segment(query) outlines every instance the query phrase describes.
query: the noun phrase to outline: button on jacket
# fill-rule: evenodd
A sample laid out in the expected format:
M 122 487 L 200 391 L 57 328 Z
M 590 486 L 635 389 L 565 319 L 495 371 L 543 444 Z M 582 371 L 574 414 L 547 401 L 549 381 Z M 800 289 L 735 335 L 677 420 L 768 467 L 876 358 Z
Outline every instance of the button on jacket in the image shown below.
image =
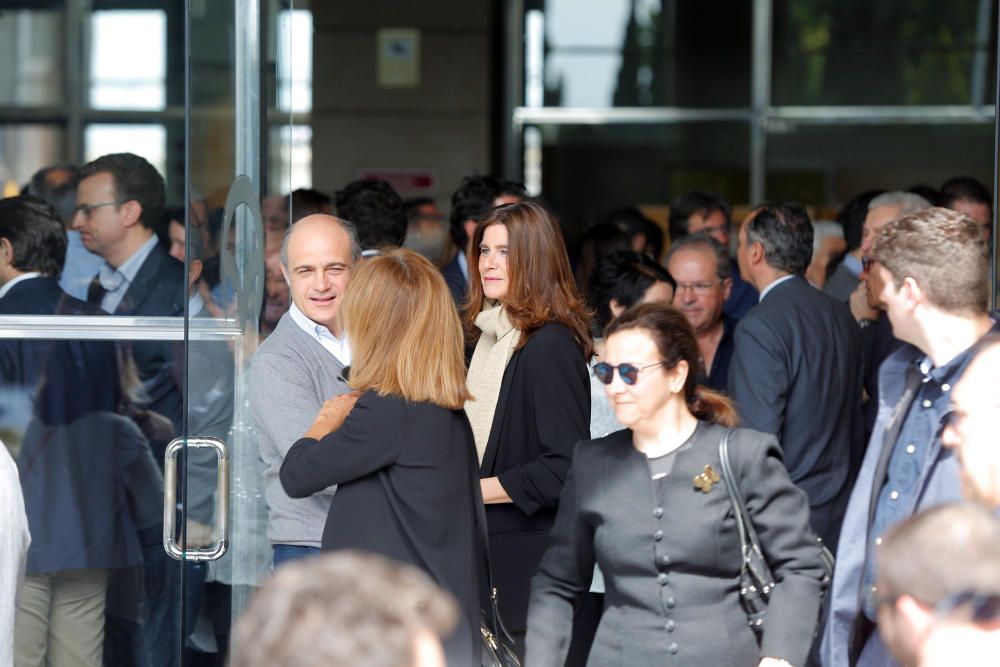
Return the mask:
M 578 445 L 546 553 L 532 584 L 528 624 L 526 664 L 536 667 L 562 666 L 571 635 L 574 602 L 587 591 L 595 561 L 606 576 L 605 607 L 587 665 L 634 667 L 674 665 L 754 665 L 761 656 L 780 657 L 797 666 L 805 663 L 815 629 L 824 572 L 819 549 L 810 527 L 807 496 L 790 481 L 775 437 L 748 430 L 736 430 L 730 439 L 730 460 L 741 491 L 778 584 L 771 597 L 765 633 L 760 648 L 739 600 L 740 544 L 732 507 L 723 481 L 713 484 L 707 493 L 696 489 L 694 480 L 708 464 L 719 471 L 718 444 L 726 429 L 700 421 L 689 447 L 679 450 L 670 476 L 654 482 L 645 455 L 633 448 L 631 431 L 626 430 Z

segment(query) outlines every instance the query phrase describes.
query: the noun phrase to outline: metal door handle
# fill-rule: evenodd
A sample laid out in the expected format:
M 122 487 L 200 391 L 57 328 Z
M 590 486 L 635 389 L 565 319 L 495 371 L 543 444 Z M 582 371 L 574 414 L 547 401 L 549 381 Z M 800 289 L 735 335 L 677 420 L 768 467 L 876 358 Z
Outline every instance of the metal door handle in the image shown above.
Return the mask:
M 165 454 L 164 471 L 163 546 L 168 555 L 177 560 L 207 561 L 219 559 L 228 549 L 229 477 L 229 457 L 227 445 L 221 439 L 210 437 L 194 437 L 190 438 L 176 438 L 168 444 Z M 177 458 L 184 445 L 185 439 L 189 448 L 211 448 L 215 450 L 218 458 L 215 524 L 218 530 L 218 539 L 212 547 L 191 549 L 185 549 L 178 545 L 174 537 L 176 530 L 176 502 Z

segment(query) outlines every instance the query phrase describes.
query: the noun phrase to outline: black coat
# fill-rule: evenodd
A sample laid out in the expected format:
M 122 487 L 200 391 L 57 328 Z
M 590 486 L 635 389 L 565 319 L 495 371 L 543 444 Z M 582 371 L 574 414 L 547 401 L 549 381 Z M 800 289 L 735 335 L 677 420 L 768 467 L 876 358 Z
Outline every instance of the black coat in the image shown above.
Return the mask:
M 544 551 L 576 442 L 589 438 L 590 406 L 590 387 L 586 360 L 568 328 L 559 323 L 549 323 L 540 328 L 512 357 L 505 370 L 489 439 L 480 469 L 482 478 L 496 476 L 514 503 L 486 505 L 494 576 L 503 620 L 512 633 L 525 630 L 530 582 Z
M 471 665 L 478 649 L 479 610 L 478 575 L 482 554 L 475 531 L 474 504 L 478 491 L 472 487 L 475 449 L 472 433 L 465 414 L 428 403 L 415 403 L 393 396 L 381 396 L 371 391 L 363 393 L 341 427 L 319 441 L 303 437 L 290 448 L 280 469 L 280 480 L 288 496 L 301 499 L 337 483 L 322 540 L 323 550 L 360 549 L 423 568 L 437 583 L 456 597 L 464 613 L 461 624 L 445 645 L 450 666 Z
M 670 476 L 654 482 L 646 456 L 633 447 L 631 431 L 625 430 L 577 446 L 549 546 L 532 585 L 526 663 L 532 667 L 561 667 L 571 634 L 574 604 L 588 591 L 595 563 L 601 567 L 606 583 L 604 610 L 587 664 L 603 667 L 665 667 L 671 665 L 754 666 L 762 656 L 782 657 L 794 665 L 804 665 L 817 619 L 824 568 L 810 525 L 806 495 L 789 481 L 775 437 L 740 428 L 731 437 L 729 456 L 736 481 L 778 585 L 771 595 L 763 638 L 760 648 L 739 600 L 740 542 L 730 499 L 723 481 L 715 483 L 706 494 L 692 483 L 708 464 L 720 471 L 718 445 L 725 428 L 700 422 L 691 440 L 691 447 L 678 451 Z
M 809 496 L 813 527 L 831 549 L 835 546 L 852 484 L 852 455 L 859 450 L 863 432 L 861 405 L 862 358 L 859 330 L 846 305 L 810 285 L 799 275 L 778 285 L 740 321 L 735 330 L 735 350 L 730 364 L 729 393 L 737 406 L 743 426 L 777 436 L 791 479 Z

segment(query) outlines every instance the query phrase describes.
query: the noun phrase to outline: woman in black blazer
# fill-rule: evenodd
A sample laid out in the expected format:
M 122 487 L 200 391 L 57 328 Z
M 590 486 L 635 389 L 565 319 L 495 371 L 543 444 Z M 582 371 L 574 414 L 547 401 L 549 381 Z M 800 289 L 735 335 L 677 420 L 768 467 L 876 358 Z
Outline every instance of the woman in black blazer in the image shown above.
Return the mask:
M 345 294 L 341 312 L 352 349 L 350 383 L 356 392 L 327 401 L 310 430 L 288 451 L 280 471 L 280 480 L 289 497 L 301 498 L 338 484 L 321 542 L 324 551 L 349 548 L 377 553 L 422 568 L 441 586 L 456 597 L 464 613 L 454 634 L 444 643 L 449 664 L 460 667 L 479 663 L 479 565 L 482 553 L 476 537 L 474 503 L 479 502 L 474 482 L 475 450 L 472 435 L 462 408 L 467 397 L 461 328 L 449 290 L 435 267 L 415 252 L 399 249 L 360 264 Z
M 739 596 L 740 542 L 731 501 L 720 475 L 719 442 L 736 415 L 728 399 L 695 385 L 699 351 L 692 331 L 682 313 L 661 304 L 643 304 L 626 312 L 608 326 L 604 361 L 594 367 L 626 430 L 577 446 L 549 546 L 532 583 L 526 663 L 532 667 L 561 667 L 569 641 L 574 605 L 588 590 L 595 562 L 606 577 L 605 607 L 587 665 L 633 667 L 675 665 L 804 666 L 813 638 L 825 572 L 819 546 L 810 527 L 807 496 L 790 481 L 775 437 L 748 430 L 734 430 L 728 453 L 736 480 L 777 585 L 771 594 L 764 631 L 759 641 L 750 625 Z
M 469 390 L 475 398 L 466 404 L 480 459 L 481 488 L 486 508 L 494 575 L 503 620 L 512 634 L 524 636 L 530 581 L 544 550 L 575 443 L 589 437 L 590 399 L 587 363 L 592 345 L 584 303 L 578 295 L 558 225 L 545 209 L 533 202 L 501 206 L 479 223 L 473 237 L 470 261 L 470 289 L 464 317 L 468 339 L 477 343 L 468 374 Z

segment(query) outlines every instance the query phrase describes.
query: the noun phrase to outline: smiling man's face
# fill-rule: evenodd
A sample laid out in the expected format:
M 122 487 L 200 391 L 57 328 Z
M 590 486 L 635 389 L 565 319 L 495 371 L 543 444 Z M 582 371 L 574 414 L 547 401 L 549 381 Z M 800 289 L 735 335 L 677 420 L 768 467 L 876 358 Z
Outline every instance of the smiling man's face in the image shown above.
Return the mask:
M 336 336 L 342 336 L 342 328 L 337 318 L 340 303 L 348 284 L 353 264 L 350 237 L 333 217 L 324 215 L 307 216 L 294 224 L 288 243 L 288 266 L 283 268 L 291 289 L 292 300 L 302 313 L 315 322 L 326 327 Z

